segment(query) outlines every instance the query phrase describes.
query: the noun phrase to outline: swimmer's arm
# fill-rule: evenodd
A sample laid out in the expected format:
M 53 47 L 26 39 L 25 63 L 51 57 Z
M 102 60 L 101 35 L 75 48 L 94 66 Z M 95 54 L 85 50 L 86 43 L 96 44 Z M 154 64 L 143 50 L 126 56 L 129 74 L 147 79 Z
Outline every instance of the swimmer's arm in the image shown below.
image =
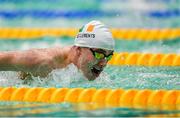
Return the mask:
M 63 60 L 64 58 L 62 54 L 59 54 L 55 53 L 54 49 L 32 49 L 34 50 L 20 51 L 2 52 L 0 52 L 0 71 L 19 71 L 28 72 L 41 71 L 50 69 L 54 68 L 59 65 L 57 64 L 59 60 L 60 60 L 62 64 L 64 60 Z M 59 57 L 58 59 L 56 58 Z
M 0 55 L 0 71 L 20 71 L 29 72 L 35 69 L 40 63 L 40 54 L 42 54 L 38 51 L 34 50 L 29 50 L 27 51 L 17 51 L 1 52 Z

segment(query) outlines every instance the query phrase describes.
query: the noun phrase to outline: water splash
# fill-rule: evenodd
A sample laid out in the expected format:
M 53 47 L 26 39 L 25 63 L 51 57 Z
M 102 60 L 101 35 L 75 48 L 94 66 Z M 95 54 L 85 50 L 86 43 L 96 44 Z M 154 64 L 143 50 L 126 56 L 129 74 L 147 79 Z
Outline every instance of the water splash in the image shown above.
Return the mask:
M 24 81 L 19 79 L 18 76 L 16 72 L 0 72 L 0 86 L 7 86 L 28 87 L 52 87 L 63 88 L 61 87 L 75 88 L 79 87 L 80 88 L 121 88 L 128 89 L 132 88 L 143 89 L 180 89 L 179 82 L 180 84 L 180 73 L 179 71 L 180 67 L 148 67 L 136 66 L 138 67 L 130 66 L 107 66 L 97 79 L 93 81 L 88 81 L 83 75 L 81 71 L 77 69 L 78 68 L 74 65 L 72 64 L 67 67 L 62 69 L 57 69 L 51 72 L 46 78 L 34 77 L 30 80 L 26 80 Z
M 0 85 L 1 87 L 14 86 L 18 86 L 23 84 L 23 81 L 18 78 L 18 74 L 15 72 L 14 72 L 6 71 L 8 72 L 2 71 L 0 73 Z

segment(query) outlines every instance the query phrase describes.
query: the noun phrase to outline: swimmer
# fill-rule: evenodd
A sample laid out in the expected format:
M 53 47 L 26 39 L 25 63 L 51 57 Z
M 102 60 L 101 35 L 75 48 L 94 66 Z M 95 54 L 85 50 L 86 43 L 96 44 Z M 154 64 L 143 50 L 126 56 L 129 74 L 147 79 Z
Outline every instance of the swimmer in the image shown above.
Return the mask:
M 76 37 L 73 46 L 61 47 L 57 47 L 41 49 L 33 49 L 22 51 L 8 51 L 0 52 L 0 71 L 15 71 L 20 72 L 20 76 L 22 80 L 30 76 L 34 76 L 45 77 L 53 70 L 67 67 L 70 64 L 74 64 L 83 74 L 88 80 L 93 80 L 97 78 L 103 70 L 107 63 L 111 58 L 113 56 L 114 46 L 114 41 L 112 35 L 109 30 L 104 24 L 99 21 L 91 21 L 82 27 Z

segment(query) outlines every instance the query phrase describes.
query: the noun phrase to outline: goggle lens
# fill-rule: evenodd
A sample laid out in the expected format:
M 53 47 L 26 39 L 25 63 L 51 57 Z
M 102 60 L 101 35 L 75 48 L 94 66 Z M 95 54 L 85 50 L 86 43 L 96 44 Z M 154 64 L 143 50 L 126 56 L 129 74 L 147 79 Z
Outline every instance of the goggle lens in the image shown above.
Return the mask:
M 95 58 L 99 60 L 99 59 L 103 59 L 104 57 L 108 62 L 112 57 L 113 55 L 106 56 L 102 53 L 95 52 L 95 54 L 94 52 L 95 56 L 94 54 Z
M 103 59 L 104 58 L 104 54 L 96 52 L 95 53 L 95 58 L 98 59 Z
M 95 51 L 90 48 L 90 50 L 93 54 L 96 59 L 101 60 L 99 59 L 104 59 L 105 58 L 108 62 L 112 57 L 113 55 L 113 51 L 112 53 L 112 54 L 111 54 L 107 56 L 103 53 Z

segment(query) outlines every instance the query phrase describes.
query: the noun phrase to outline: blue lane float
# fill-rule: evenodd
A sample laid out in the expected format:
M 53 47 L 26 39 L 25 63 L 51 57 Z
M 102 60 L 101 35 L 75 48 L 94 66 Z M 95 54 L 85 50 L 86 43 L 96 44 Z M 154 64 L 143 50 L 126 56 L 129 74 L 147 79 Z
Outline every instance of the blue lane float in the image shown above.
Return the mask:
M 118 15 L 116 14 L 120 15 L 120 13 L 119 12 L 109 11 L 93 10 L 85 10 L 81 11 L 83 10 L 73 11 L 67 11 L 51 10 L 12 10 L 14 11 L 10 10 L 0 10 L 0 17 L 9 19 L 16 18 L 30 17 L 39 18 L 56 18 L 60 17 L 71 18 L 81 18 L 98 17 L 110 17 Z
M 16 18 L 32 17 L 33 18 L 47 18 L 45 19 L 57 18 L 61 17 L 68 18 L 83 18 L 100 17 L 114 17 L 121 16 L 126 13 L 122 11 L 109 11 L 95 10 L 89 9 L 91 10 L 79 10 L 73 11 L 53 10 L 37 10 L 33 9 L 35 10 L 0 10 L 0 17 L 3 18 L 9 19 Z M 140 15 L 148 16 L 154 18 L 165 18 L 180 17 L 180 9 L 176 9 L 172 10 L 156 11 L 150 11 L 142 14 Z
M 152 11 L 148 13 L 149 16 L 158 18 L 162 18 L 175 17 L 180 17 L 180 9 L 173 9 L 175 10 L 171 10 L 157 11 Z

